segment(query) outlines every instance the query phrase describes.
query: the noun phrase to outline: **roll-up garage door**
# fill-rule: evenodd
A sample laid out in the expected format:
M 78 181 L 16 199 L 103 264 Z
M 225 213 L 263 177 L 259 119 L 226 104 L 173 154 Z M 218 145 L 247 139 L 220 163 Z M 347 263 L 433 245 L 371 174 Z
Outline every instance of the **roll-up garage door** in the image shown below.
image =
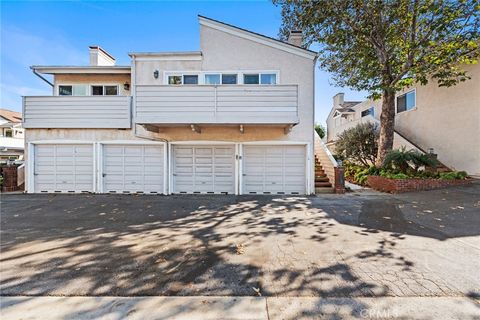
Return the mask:
M 209 145 L 194 146 L 190 145 L 173 145 L 172 168 L 172 193 L 224 193 L 231 194 L 235 193 L 235 149 L 234 145 L 209 146 Z
M 105 144 L 103 147 L 103 179 L 103 192 L 110 193 L 150 193 L 148 194 L 164 193 L 164 154 L 165 150 L 163 145 L 133 145 Z
M 261 145 L 243 145 L 243 173 L 242 177 L 243 183 L 243 194 L 306 194 L 306 147 L 303 145 L 273 145 L 269 146 Z
M 93 192 L 94 179 L 93 164 L 93 144 L 38 144 L 34 146 L 34 192 Z

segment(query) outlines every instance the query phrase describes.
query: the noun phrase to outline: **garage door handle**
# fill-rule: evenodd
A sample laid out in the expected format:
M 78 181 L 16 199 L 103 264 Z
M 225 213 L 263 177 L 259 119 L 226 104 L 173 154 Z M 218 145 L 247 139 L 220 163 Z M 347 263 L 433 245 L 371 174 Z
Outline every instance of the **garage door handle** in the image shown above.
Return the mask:
M 248 174 L 242 174 L 242 176 L 246 176 Z
M 177 174 L 175 173 L 171 174 L 174 176 L 177 176 Z
M 108 174 L 104 173 L 103 172 L 102 177 L 104 177 Z

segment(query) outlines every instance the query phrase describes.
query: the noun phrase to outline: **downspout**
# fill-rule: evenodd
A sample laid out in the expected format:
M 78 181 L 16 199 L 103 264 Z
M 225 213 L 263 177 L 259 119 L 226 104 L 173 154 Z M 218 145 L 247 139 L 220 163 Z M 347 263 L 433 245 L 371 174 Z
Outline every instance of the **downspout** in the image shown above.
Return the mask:
M 47 83 L 53 88 L 54 86 L 54 84 L 52 83 L 47 79 L 37 72 L 35 68 L 34 67 L 30 67 L 30 68 L 34 74 Z

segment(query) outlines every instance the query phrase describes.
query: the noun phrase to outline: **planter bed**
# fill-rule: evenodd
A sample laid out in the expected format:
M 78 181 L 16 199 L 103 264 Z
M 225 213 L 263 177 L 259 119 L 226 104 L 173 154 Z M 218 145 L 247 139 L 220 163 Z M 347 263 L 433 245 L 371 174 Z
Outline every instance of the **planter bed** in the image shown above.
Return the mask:
M 472 179 L 459 179 L 453 180 L 431 179 L 391 179 L 380 176 L 368 176 L 367 181 L 368 185 L 373 189 L 379 191 L 391 193 L 399 193 L 416 191 L 429 190 L 443 188 L 451 186 L 457 186 L 470 184 L 472 181 Z

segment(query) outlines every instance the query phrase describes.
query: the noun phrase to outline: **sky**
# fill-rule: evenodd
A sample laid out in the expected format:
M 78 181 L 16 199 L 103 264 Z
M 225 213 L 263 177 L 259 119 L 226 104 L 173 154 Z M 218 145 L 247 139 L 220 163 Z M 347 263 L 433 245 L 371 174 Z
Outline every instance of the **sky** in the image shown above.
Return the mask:
M 197 16 L 199 14 L 268 36 L 276 38 L 281 24 L 281 15 L 280 8 L 267 1 L 148 1 L 144 2 L 84 1 L 31 2 L 25 1 L 0 1 L 0 33 L 1 37 L 0 58 L 0 78 L 1 108 L 21 111 L 22 95 L 51 95 L 50 86 L 34 75 L 29 68 L 32 65 L 89 65 L 88 45 L 99 45 L 115 57 L 118 65 L 130 65 L 128 52 L 156 51 L 192 51 L 199 50 L 199 28 Z M 334 87 L 330 75 L 316 67 L 315 108 L 316 122 L 324 124 L 332 105 L 332 97 L 339 92 L 345 92 L 345 100 L 363 100 L 367 93 L 352 91 L 347 88 Z

